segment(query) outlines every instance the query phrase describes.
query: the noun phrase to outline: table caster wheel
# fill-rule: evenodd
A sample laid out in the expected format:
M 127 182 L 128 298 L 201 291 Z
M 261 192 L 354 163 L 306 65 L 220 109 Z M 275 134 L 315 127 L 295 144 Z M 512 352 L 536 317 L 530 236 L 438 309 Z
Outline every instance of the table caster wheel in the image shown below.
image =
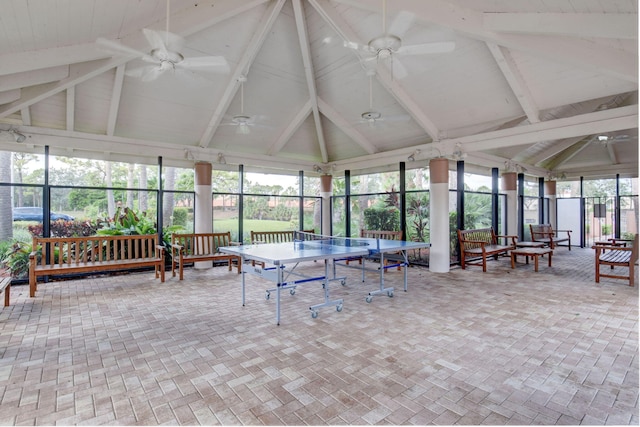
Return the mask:
M 392 297 L 394 296 L 394 292 L 392 291 L 388 291 L 387 293 L 388 297 Z
M 343 308 L 343 306 L 344 305 L 340 304 L 336 306 L 336 310 L 337 312 L 341 312 Z
M 373 296 L 368 295 L 370 296 L 367 296 L 365 300 L 366 300 L 367 303 L 371 303 L 373 298 L 371 297 Z
M 265 299 L 268 300 L 270 299 L 270 292 L 267 291 L 265 294 Z
M 318 311 L 312 311 L 311 313 L 311 317 L 314 319 L 318 317 Z
M 341 280 L 341 285 L 344 286 L 345 286 L 346 282 L 345 280 Z
M 291 288 L 293 289 L 290 289 L 289 293 L 291 294 L 289 295 L 294 295 L 296 291 L 295 292 L 295 288 Z

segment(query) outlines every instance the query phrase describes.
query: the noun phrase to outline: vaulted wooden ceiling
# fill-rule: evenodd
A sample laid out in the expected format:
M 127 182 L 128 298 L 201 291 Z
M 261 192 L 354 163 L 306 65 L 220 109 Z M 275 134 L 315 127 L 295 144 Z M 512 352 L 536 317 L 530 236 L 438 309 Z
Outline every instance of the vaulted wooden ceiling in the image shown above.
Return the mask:
M 53 154 L 153 164 L 162 155 L 164 164 L 187 167 L 195 161 L 211 161 L 221 168 L 270 168 L 310 173 L 392 169 L 413 154 L 416 162 L 407 162 L 408 167 L 424 165 L 430 157 L 464 158 L 468 169 L 519 167 L 531 176 L 576 177 L 638 176 L 638 54 L 637 1 L 628 0 L 509 0 L 389 0 L 342 0 L 136 0 L 54 0 L 39 2 L 3 0 L 0 18 L 0 130 L 14 129 L 28 136 L 18 149 L 12 134 L 0 131 L 0 150 L 40 151 L 47 144 Z M 117 53 L 96 42 L 100 37 L 148 54 L 150 48 L 142 29 L 162 30 L 168 29 L 186 39 L 180 52 L 184 57 L 223 56 L 230 67 L 225 74 L 175 68 L 148 82 L 136 70 L 145 63 L 136 53 Z M 388 58 L 374 56 L 364 47 L 384 34 L 397 32 L 402 48 L 422 47 L 422 53 L 396 51 Z M 249 126 L 238 126 L 237 116 L 246 116 Z M 221 153 L 227 164 L 217 164 Z

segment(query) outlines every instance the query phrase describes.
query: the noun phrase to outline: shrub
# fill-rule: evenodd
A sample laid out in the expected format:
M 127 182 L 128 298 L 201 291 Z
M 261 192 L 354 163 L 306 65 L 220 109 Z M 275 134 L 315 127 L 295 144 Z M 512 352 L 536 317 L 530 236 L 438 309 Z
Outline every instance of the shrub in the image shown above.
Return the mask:
M 364 220 L 366 229 L 371 230 L 375 230 L 396 231 L 400 230 L 400 211 L 394 207 L 388 207 L 386 208 L 368 208 L 364 210 Z
M 185 227 L 187 225 L 188 215 L 188 209 L 184 207 L 176 207 L 173 211 L 173 220 L 171 224 Z

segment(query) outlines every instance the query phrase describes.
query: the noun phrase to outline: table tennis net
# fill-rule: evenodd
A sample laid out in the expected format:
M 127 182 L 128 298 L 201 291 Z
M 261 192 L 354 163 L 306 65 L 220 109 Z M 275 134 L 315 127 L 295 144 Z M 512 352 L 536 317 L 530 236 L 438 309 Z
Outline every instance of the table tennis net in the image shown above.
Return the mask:
M 325 245 L 349 247 L 370 246 L 370 242 L 365 239 L 359 238 L 354 238 L 329 236 L 300 231 L 294 231 L 294 242 L 307 242 L 316 245 Z

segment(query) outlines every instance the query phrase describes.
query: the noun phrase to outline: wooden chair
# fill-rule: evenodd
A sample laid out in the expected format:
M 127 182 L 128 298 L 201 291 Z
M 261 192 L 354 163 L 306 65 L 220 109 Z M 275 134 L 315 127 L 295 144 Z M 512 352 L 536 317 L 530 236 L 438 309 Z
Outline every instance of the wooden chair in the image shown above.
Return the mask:
M 600 277 L 604 277 L 611 278 L 629 280 L 629 286 L 634 286 L 635 274 L 635 264 L 638 259 L 638 234 L 636 234 L 631 247 L 623 247 L 612 244 L 608 244 L 600 242 L 592 247 L 595 249 L 595 279 L 596 283 L 600 283 Z M 616 267 L 622 267 L 627 269 L 627 275 L 610 273 L 608 274 L 601 273 L 601 265 L 610 266 L 611 271 Z
M 572 230 L 554 230 L 550 224 L 540 224 L 536 225 L 530 224 L 531 240 L 535 242 L 541 242 L 553 249 L 561 242 L 567 242 L 569 251 L 571 249 L 571 234 Z M 557 235 L 561 232 L 567 233 L 566 237 Z

